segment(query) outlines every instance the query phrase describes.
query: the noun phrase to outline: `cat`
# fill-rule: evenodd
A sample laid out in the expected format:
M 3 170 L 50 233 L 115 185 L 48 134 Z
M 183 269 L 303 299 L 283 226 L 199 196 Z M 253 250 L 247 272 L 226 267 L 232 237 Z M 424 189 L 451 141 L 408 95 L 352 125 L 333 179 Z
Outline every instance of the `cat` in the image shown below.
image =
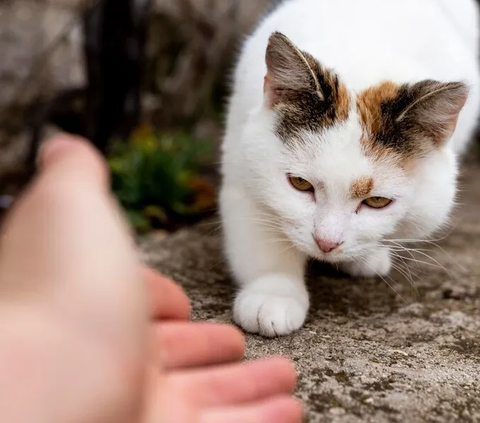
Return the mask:
M 424 239 L 446 224 L 455 201 L 458 162 L 476 128 L 480 105 L 480 74 L 477 59 L 479 26 L 477 5 L 473 0 L 287 0 L 264 19 L 244 44 L 235 73 L 222 152 L 222 186 L 220 196 L 220 210 L 229 265 L 240 288 L 234 304 L 234 319 L 245 331 L 269 337 L 289 334 L 302 327 L 309 308 L 309 297 L 305 283 L 305 263 L 310 258 L 337 264 L 342 270 L 357 278 L 388 274 L 391 268 L 391 251 L 396 239 Z

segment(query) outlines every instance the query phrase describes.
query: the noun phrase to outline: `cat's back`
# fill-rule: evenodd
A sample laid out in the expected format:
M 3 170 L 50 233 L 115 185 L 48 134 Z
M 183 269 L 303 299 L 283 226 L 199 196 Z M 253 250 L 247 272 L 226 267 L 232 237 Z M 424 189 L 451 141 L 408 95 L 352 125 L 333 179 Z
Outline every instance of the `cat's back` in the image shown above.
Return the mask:
M 478 72 L 476 58 L 478 47 L 478 12 L 475 0 L 287 0 L 265 19 L 254 34 L 247 40 L 236 75 L 237 84 L 244 85 L 244 89 L 257 91 L 261 87 L 266 69 L 264 58 L 269 35 L 274 31 L 281 31 L 301 49 L 310 53 L 324 65 L 334 70 L 351 89 L 361 90 L 381 80 L 389 80 L 400 83 L 424 79 L 455 80 L 461 79 L 476 83 Z

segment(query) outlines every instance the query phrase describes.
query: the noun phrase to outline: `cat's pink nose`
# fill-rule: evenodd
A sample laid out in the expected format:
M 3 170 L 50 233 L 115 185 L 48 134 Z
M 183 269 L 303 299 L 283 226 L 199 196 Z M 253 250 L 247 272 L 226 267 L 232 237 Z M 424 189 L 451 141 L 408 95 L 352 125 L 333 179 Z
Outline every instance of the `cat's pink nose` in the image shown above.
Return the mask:
M 322 239 L 318 237 L 314 237 L 317 244 L 321 250 L 321 251 L 325 253 L 329 253 L 337 248 L 341 243 L 336 241 Z

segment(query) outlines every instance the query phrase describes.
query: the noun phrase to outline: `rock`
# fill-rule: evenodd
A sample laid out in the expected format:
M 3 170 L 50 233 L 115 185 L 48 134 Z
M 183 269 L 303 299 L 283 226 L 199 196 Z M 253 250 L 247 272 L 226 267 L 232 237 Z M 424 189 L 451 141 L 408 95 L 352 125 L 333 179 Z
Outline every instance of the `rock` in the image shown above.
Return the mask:
M 334 407 L 329 410 L 329 413 L 334 416 L 342 416 L 346 414 L 346 413 L 345 409 L 338 407 Z
M 148 76 L 160 95 L 162 105 L 153 119 L 164 127 L 174 126 L 180 122 L 196 120 L 217 113 L 225 101 L 226 84 L 239 46 L 244 37 L 252 28 L 271 3 L 271 0 L 156 0 L 154 4 L 148 50 L 150 61 L 149 67 L 152 74 Z
M 80 24 L 77 9 L 80 1 L 66 1 L 34 2 L 30 0 L 14 0 L 0 3 L 0 67 L 0 107 L 28 104 L 36 98 L 49 95 L 67 87 L 76 86 L 84 82 Z

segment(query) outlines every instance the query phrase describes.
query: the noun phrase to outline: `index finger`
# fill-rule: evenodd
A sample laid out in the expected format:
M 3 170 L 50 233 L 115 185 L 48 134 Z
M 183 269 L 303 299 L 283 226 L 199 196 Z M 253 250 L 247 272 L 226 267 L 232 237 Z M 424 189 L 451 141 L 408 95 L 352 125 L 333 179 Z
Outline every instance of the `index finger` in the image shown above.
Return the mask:
M 151 268 L 143 268 L 143 277 L 147 285 L 147 291 L 150 304 L 150 314 L 151 318 L 164 320 L 168 319 L 181 320 L 188 320 L 190 317 L 190 303 L 187 296 L 181 287 L 168 278 Z

